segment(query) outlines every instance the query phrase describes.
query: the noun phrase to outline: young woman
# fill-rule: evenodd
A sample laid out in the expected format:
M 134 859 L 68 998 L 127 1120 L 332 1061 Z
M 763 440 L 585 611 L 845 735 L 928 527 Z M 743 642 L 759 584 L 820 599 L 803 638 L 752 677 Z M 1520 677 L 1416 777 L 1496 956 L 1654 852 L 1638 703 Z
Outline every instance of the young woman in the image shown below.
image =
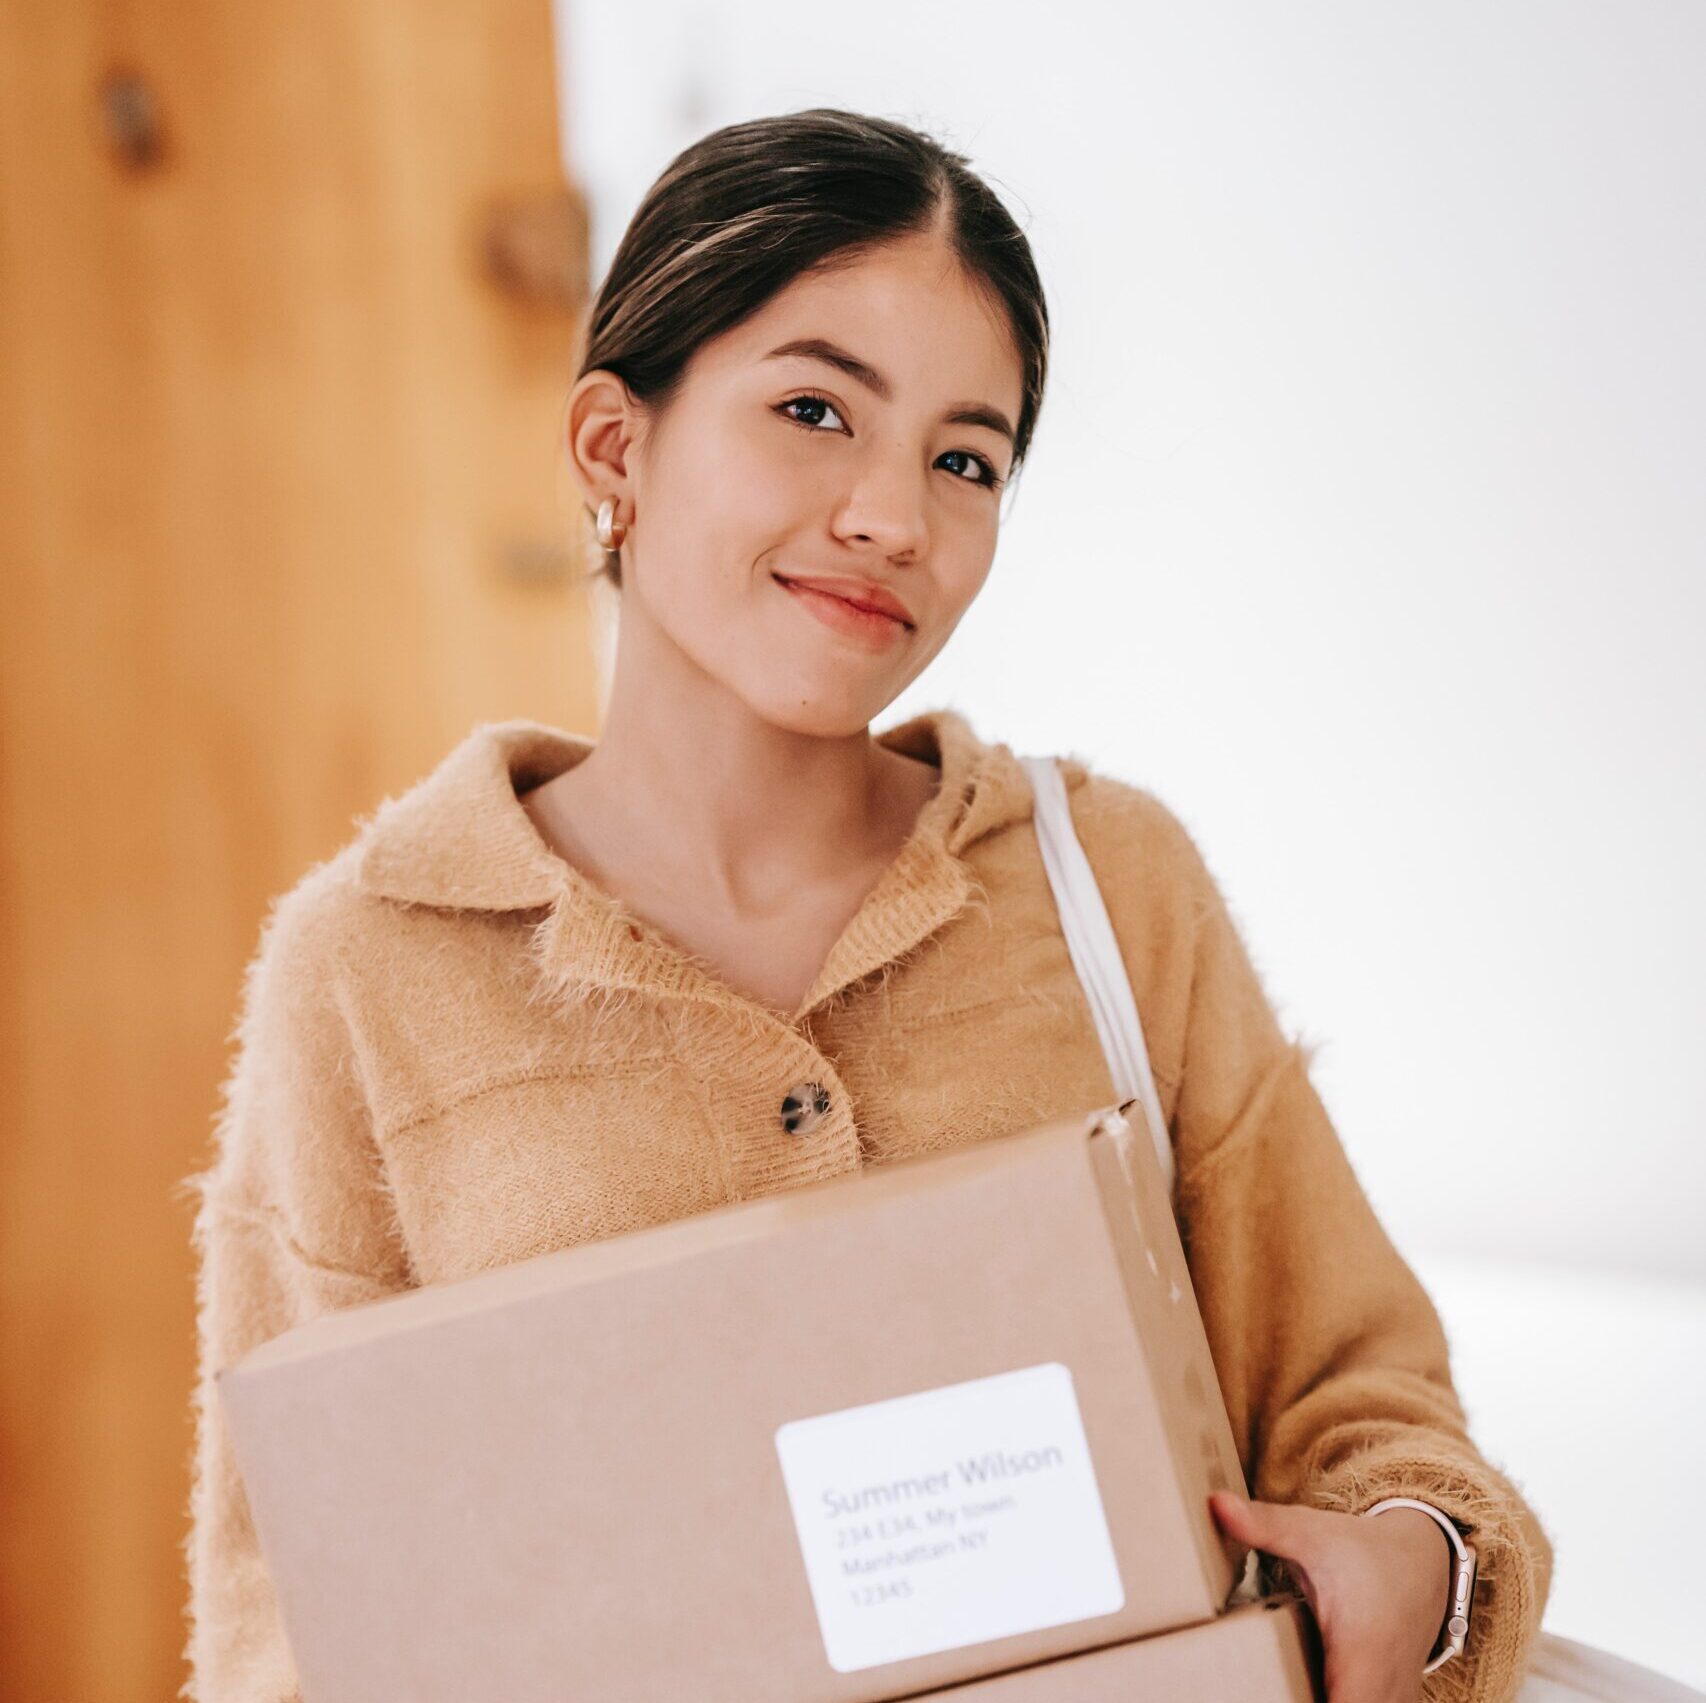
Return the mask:
M 873 735 L 869 726 L 945 645 L 990 573 L 1004 492 L 1030 445 L 1044 388 L 1049 319 L 1026 237 L 963 158 L 901 124 L 824 108 L 724 128 L 677 157 L 636 212 L 590 313 L 583 366 L 568 399 L 565 440 L 622 602 L 608 714 L 597 742 L 527 721 L 482 725 L 274 906 L 250 971 L 212 1166 L 195 1176 L 201 1346 L 188 1653 L 201 1703 L 282 1703 L 296 1680 L 210 1383 L 219 1367 L 313 1313 L 920 1152 L 988 1140 L 1114 1096 L 1040 861 L 1028 781 L 1015 755 L 945 708 Z M 1073 816 L 1119 933 L 1175 1149 L 1180 1224 L 1253 1501 L 1217 1499 L 1216 1517 L 1307 1593 L 1324 1632 L 1331 1703 L 1510 1698 L 1519 1686 L 1548 1594 L 1553 1551 L 1531 1508 L 1469 1439 L 1437 1313 L 1373 1215 L 1308 1076 L 1305 1051 L 1283 1035 L 1214 880 L 1183 827 L 1155 797 L 1069 756 L 1063 764 Z M 1453 1547 L 1426 1507 L 1365 1512 L 1393 1495 L 1435 1508 L 1477 1546 L 1480 1572 L 1465 1649 L 1422 1677 L 1444 1634 Z

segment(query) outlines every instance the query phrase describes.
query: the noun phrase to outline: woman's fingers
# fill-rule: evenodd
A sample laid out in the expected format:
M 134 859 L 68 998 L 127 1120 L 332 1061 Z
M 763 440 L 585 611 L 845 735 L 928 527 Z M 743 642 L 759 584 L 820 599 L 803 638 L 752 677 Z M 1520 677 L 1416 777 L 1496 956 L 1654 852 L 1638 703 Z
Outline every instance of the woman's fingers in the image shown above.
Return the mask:
M 1218 1491 L 1211 1493 L 1211 1508 L 1221 1528 L 1237 1541 L 1286 1560 L 1298 1574 L 1307 1574 L 1324 1545 L 1332 1543 L 1334 1516 L 1302 1505 L 1267 1502 Z

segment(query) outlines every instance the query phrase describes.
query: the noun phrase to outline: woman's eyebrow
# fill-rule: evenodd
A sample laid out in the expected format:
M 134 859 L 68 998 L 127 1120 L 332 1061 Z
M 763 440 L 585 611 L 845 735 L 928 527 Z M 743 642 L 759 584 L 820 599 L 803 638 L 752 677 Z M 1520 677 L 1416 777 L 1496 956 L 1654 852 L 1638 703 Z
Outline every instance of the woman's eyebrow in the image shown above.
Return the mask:
M 883 375 L 863 360 L 821 337 L 806 337 L 791 340 L 771 350 L 763 359 L 791 356 L 801 356 L 822 361 L 845 373 L 884 400 L 892 398 L 892 387 Z M 1016 430 L 1001 411 L 986 404 L 968 402 L 955 405 L 943 415 L 948 422 L 983 426 L 1005 437 L 1013 444 L 1016 440 Z

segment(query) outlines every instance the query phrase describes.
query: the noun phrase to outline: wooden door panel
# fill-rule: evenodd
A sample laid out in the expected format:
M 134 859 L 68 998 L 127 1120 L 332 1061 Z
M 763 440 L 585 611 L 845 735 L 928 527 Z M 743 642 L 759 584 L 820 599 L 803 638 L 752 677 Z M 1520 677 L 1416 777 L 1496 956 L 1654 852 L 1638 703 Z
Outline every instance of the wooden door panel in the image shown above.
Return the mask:
M 180 1685 L 194 1317 L 188 1203 L 172 1190 L 206 1153 L 240 982 L 267 900 L 349 837 L 355 818 L 420 775 L 476 721 L 520 714 L 590 729 L 597 705 L 578 506 L 556 440 L 585 286 L 579 203 L 560 171 L 548 0 L 468 4 L 0 0 L 0 1081 L 0 1695 L 159 1702 Z

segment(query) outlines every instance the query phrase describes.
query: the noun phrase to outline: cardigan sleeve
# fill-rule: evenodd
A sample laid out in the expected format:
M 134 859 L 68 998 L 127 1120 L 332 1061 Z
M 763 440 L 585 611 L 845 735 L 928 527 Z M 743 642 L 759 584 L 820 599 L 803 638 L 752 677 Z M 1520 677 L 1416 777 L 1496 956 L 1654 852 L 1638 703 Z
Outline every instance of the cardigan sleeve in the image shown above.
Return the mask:
M 1478 1574 L 1466 1651 L 1422 1679 L 1424 1703 L 1506 1703 L 1517 1694 L 1550 1590 L 1552 1543 L 1518 1488 L 1472 1442 L 1451 1374 L 1447 1339 L 1432 1301 L 1379 1222 L 1311 1080 L 1308 1048 L 1285 1035 L 1220 889 L 1187 830 L 1155 795 L 1074 761 L 1087 773 L 1073 798 L 1074 817 L 1103 891 L 1134 989 L 1177 1162 L 1175 1205 L 1195 1291 L 1251 1495 L 1357 1515 L 1389 1495 L 1411 1495 L 1442 1510 L 1477 1548 Z M 1276 1584 L 1298 1590 L 1282 1562 L 1267 1568 Z
M 341 1008 L 334 922 L 301 886 L 274 904 L 245 975 L 233 1062 L 223 1087 L 211 1165 L 181 1183 L 197 1204 L 191 1238 L 196 1256 L 197 1376 L 192 1406 L 195 1434 L 185 1558 L 188 1586 L 186 1659 L 191 1677 L 181 1694 L 196 1703 L 301 1703 L 296 1672 L 219 1403 L 214 1375 L 257 1345 L 321 1312 L 380 1297 L 410 1285 L 408 1261 L 388 1198 L 351 1039 Z

